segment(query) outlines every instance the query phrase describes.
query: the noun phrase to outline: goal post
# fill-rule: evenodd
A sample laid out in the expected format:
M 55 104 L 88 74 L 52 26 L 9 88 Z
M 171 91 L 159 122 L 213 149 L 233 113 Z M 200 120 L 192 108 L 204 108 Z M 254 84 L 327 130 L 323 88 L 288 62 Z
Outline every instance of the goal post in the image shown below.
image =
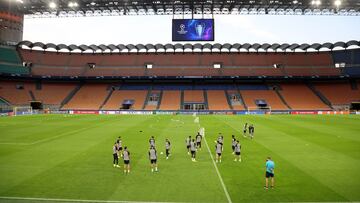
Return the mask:
M 267 107 L 260 107 L 262 108 L 256 107 L 248 107 L 247 109 L 247 113 L 250 114 L 256 114 L 258 112 L 264 112 L 264 114 L 270 114 L 271 112 L 271 107 L 269 106 Z
M 21 115 L 31 115 L 33 114 L 33 110 L 31 106 L 16 106 L 14 107 L 13 108 L 13 114 L 14 116 Z

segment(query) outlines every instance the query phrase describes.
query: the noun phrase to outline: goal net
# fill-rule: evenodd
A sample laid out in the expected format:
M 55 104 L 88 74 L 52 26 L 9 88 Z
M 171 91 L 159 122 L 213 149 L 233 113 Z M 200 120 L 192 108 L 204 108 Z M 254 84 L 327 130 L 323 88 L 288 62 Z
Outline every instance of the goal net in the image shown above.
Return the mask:
M 270 114 L 271 112 L 271 107 L 269 106 L 267 107 L 260 107 L 262 108 L 256 107 L 248 107 L 247 109 L 247 113 L 250 114 Z
M 30 106 L 15 106 L 13 109 L 13 114 L 14 116 L 21 115 L 32 115 L 33 113 L 32 107 Z

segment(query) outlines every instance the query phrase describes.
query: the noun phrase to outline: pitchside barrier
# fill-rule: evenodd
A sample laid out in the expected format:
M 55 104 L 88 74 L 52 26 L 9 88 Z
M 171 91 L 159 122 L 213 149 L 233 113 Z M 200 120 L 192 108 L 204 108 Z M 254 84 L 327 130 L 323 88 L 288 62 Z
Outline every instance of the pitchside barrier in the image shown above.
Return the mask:
M 148 110 L 131 110 L 127 111 L 121 110 L 111 110 L 107 111 L 101 110 L 52 110 L 48 112 L 34 111 L 27 109 L 17 108 L 12 112 L 5 112 L 1 113 L 1 116 L 31 115 L 32 114 L 47 114 L 45 113 L 54 114 L 90 114 L 99 115 L 97 114 L 106 115 L 166 115 L 194 115 L 195 112 L 197 116 L 198 115 L 340 115 L 353 114 L 360 115 L 360 111 L 336 111 L 308 110 L 280 110 L 278 111 L 274 110 L 270 111 L 256 110 L 249 111 L 245 110 L 239 111 L 164 111 L 158 110 L 154 111 Z

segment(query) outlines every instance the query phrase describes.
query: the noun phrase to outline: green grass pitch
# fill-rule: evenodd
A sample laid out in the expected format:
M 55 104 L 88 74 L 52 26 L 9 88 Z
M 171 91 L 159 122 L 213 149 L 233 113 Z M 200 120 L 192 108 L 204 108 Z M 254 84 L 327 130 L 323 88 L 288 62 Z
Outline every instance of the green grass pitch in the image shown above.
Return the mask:
M 50 199 L 115 201 L 194 202 L 329 202 L 360 201 L 360 117 L 353 115 L 324 115 L 314 116 L 310 115 L 298 116 L 283 115 L 245 116 L 200 116 L 200 125 L 205 128 L 207 142 L 214 156 L 214 141 L 220 131 L 225 137 L 222 163 L 217 164 L 220 178 L 203 140 L 203 149 L 197 153 L 197 163 L 192 162 L 186 152 L 185 139 L 189 135 L 194 136 L 199 128 L 193 116 L 152 115 L 146 116 L 124 115 L 35 115 L 31 116 L 5 117 L 0 118 L 0 202 L 45 202 Z M 128 175 L 123 174 L 123 170 L 112 166 L 112 146 L 117 136 L 121 136 L 124 144 L 130 149 L 132 172 Z M 158 152 L 164 151 L 165 138 L 170 138 L 172 145 L 172 155 L 168 161 L 164 155 L 158 155 L 159 173 L 151 173 L 148 158 L 148 138 L 155 135 Z M 267 156 L 271 156 L 276 164 L 275 174 L 276 180 L 276 189 L 264 190 L 264 165 Z M 237 135 L 242 144 L 242 163 L 234 162 L 231 152 L 231 134 Z M 250 140 L 242 137 L 241 130 L 245 122 L 253 123 L 255 127 L 255 140 Z M 42 199 L 11 199 L 7 197 L 24 198 L 44 198 Z M 225 188 L 221 183 L 222 178 Z M 230 200 L 226 195 L 227 190 Z

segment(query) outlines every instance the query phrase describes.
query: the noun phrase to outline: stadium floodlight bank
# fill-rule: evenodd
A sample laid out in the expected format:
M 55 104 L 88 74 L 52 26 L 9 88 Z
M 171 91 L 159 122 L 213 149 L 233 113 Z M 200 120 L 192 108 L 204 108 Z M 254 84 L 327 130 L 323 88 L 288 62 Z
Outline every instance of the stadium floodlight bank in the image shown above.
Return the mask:
M 13 114 L 14 116 L 23 115 L 31 115 L 33 114 L 33 110 L 31 106 L 16 106 L 14 107 L 13 108 Z

